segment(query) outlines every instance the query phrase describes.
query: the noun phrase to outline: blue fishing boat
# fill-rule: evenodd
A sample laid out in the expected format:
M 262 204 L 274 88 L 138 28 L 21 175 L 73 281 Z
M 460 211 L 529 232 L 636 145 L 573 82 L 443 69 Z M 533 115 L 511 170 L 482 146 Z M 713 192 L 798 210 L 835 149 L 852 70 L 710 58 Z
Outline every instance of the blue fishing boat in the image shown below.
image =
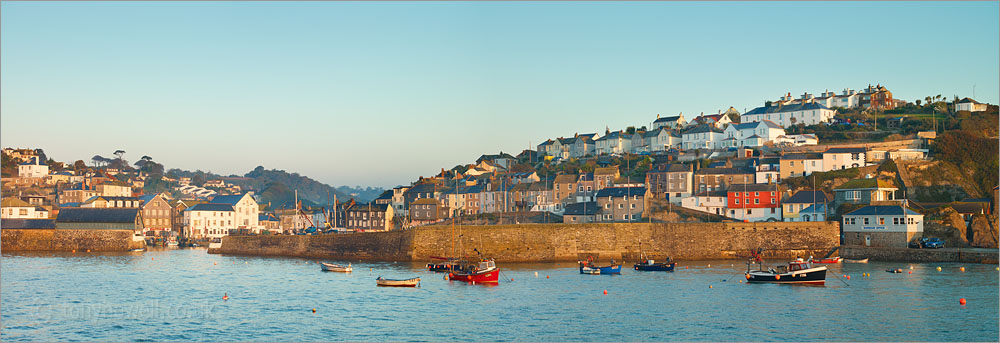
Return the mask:
M 581 274 L 601 275 L 602 274 L 606 275 L 615 274 L 621 274 L 621 265 L 617 264 L 613 259 L 609 266 L 596 266 L 594 263 L 592 258 L 588 258 L 588 261 L 579 261 L 579 269 Z
M 634 269 L 638 271 L 674 271 L 676 263 L 671 261 L 668 256 L 667 262 L 656 262 L 651 259 L 646 260 L 643 262 L 634 264 Z

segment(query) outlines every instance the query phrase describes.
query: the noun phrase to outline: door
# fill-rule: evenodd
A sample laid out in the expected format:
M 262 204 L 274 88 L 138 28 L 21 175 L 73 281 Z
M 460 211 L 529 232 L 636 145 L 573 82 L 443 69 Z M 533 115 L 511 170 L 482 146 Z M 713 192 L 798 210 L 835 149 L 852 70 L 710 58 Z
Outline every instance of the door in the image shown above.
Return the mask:
M 870 235 L 865 235 L 865 245 L 870 247 L 871 239 Z

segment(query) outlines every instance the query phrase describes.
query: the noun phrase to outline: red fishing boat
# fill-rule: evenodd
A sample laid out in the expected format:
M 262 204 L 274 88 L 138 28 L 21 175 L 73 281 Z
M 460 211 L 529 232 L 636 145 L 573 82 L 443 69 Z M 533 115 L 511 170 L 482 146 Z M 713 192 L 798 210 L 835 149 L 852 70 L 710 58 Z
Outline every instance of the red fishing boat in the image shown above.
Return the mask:
M 455 270 L 449 273 L 448 278 L 451 280 L 475 283 L 498 283 L 500 270 L 496 267 L 493 259 L 483 259 L 478 262 L 478 264 L 471 264 L 461 269 L 463 270 Z
M 817 264 L 831 264 L 840 263 L 843 261 L 842 257 L 832 257 L 828 258 L 824 258 L 813 260 L 812 259 L 812 263 Z

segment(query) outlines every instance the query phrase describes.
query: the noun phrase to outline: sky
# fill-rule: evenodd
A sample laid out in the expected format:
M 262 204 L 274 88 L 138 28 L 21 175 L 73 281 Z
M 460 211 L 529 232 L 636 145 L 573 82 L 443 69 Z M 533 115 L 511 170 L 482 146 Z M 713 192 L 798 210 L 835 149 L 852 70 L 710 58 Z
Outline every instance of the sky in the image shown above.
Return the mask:
M 50 158 L 70 162 L 125 149 L 131 162 L 146 154 L 167 167 L 242 175 L 257 166 L 296 172 L 329 184 L 393 187 L 459 164 L 473 163 L 482 153 L 518 152 L 550 138 L 649 125 L 657 116 L 683 114 L 688 118 L 729 108 L 747 111 L 789 92 L 796 95 L 883 84 L 898 98 L 912 101 L 930 95 L 970 97 L 993 104 L 1000 102 L 1000 27 L 997 2 L 734 2 L 704 3 L 658 2 L 292 2 L 4 2 L 0 3 L 0 146 L 43 148 Z

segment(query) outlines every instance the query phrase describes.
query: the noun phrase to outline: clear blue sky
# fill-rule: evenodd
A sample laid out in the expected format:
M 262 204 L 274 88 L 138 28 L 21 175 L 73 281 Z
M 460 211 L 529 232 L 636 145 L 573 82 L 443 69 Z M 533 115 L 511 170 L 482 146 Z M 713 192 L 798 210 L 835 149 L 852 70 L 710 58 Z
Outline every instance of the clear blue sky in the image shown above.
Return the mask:
M 170 168 L 201 169 L 223 174 L 248 172 L 257 165 L 297 172 L 330 184 L 394 186 L 500 150 L 516 153 L 547 138 L 648 124 L 658 113 L 696 115 L 734 106 L 743 112 L 783 94 L 861 88 L 877 82 L 887 86 L 897 98 L 911 100 L 934 94 L 972 96 L 974 83 L 977 100 L 996 104 L 1000 95 L 998 2 L 771 3 L 583 2 L 472 3 L 206 2 L 59 3 L 3 2 L 0 23 L 0 129 L 3 147 L 41 147 L 54 159 L 71 162 L 123 148 L 131 162 L 146 154 Z

